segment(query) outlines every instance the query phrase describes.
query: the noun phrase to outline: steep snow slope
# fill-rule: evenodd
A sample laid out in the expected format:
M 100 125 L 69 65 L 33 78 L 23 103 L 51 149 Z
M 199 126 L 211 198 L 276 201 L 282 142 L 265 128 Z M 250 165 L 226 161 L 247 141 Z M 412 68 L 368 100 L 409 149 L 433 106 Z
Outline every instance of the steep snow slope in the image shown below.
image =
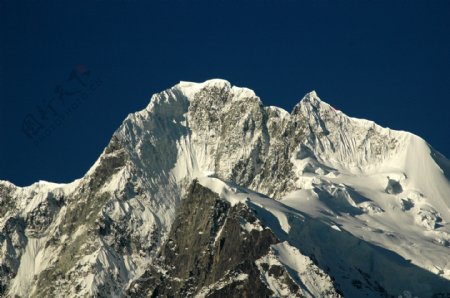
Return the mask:
M 292 159 L 297 173 L 297 190 L 287 195 L 282 201 L 288 205 L 318 217 L 329 219 L 361 238 L 396 252 L 413 263 L 450 279 L 450 260 L 449 256 L 450 238 L 450 184 L 444 171 L 445 160 L 422 139 L 412 134 L 383 128 L 369 121 L 351 118 L 323 103 L 312 92 L 296 108 L 309 116 L 310 134 L 304 144 Z
M 376 297 L 402 294 L 406 292 L 419 297 L 430 297 L 434 294 L 445 292 L 449 287 L 449 281 L 439 276 L 442 272 L 432 272 L 423 269 L 388 247 L 392 243 L 380 242 L 366 235 L 382 233 L 381 229 L 375 232 L 368 229 L 361 219 L 358 223 L 362 226 L 355 226 L 365 232 L 359 234 L 350 228 L 357 222 L 349 220 L 345 214 L 343 221 L 340 216 L 336 219 L 332 217 L 323 217 L 319 220 L 307 213 L 300 211 L 301 208 L 292 208 L 283 200 L 279 201 L 273 200 L 263 195 L 238 186 L 230 182 L 226 182 L 214 177 L 200 177 L 198 182 L 217 193 L 232 204 L 244 203 L 254 210 L 264 225 L 268 226 L 284 243 L 274 246 L 273 248 L 278 260 L 290 269 L 291 274 L 299 276 L 299 282 L 305 284 L 312 282 L 307 286 L 323 288 L 317 285 L 321 281 L 312 279 L 305 274 L 303 266 L 312 260 L 322 268 L 326 268 L 326 273 L 333 277 L 344 296 L 355 297 L 365 296 Z M 424 252 L 434 253 L 432 249 L 437 249 L 432 259 L 439 264 L 448 260 L 448 250 L 439 250 L 438 245 L 431 248 L 422 246 Z M 405 243 L 409 237 L 400 238 L 392 235 L 390 237 L 396 238 L 396 244 L 402 249 L 408 245 L 419 246 L 428 241 L 420 238 L 412 233 L 411 238 L 416 238 L 417 243 Z M 428 259 L 428 256 L 413 255 L 418 260 Z M 276 284 L 272 284 L 274 291 L 277 292 Z M 309 258 L 305 259 L 303 254 L 307 254 Z M 308 204 L 307 200 L 302 202 Z
M 308 93 L 290 113 L 276 107 L 265 107 L 252 90 L 232 86 L 229 82 L 217 79 L 199 83 L 183 82 L 152 97 L 150 104 L 142 111 L 129 115 L 115 133 L 110 143 L 98 160 L 84 177 L 68 185 L 39 183 L 26 188 L 19 188 L 7 182 L 0 182 L 0 246 L 1 293 L 43 297 L 67 293 L 72 296 L 110 295 L 123 296 L 126 288 L 153 264 L 168 236 L 182 198 L 194 178 L 233 204 L 246 203 L 284 243 L 270 248 L 278 262 L 289 269 L 294 281 L 312 291 L 321 287 L 305 274 L 305 268 L 311 268 L 307 258 L 337 281 L 344 295 L 397 295 L 406 290 L 424 295 L 445 289 L 449 286 L 450 207 L 449 161 L 418 137 L 408 133 L 383 128 L 370 121 L 351 118 L 320 100 L 315 92 Z M 281 294 L 284 289 L 260 268 L 273 292 Z M 390 271 L 402 276 L 396 284 L 388 278 Z

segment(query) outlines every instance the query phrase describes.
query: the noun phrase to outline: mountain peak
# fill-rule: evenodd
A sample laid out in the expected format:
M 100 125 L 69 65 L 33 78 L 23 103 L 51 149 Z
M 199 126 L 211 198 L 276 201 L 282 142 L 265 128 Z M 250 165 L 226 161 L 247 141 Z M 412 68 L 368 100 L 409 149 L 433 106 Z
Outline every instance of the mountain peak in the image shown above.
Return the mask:
M 176 88 L 180 90 L 186 97 L 190 98 L 197 93 L 202 90 L 206 88 L 209 88 L 214 87 L 220 89 L 224 89 L 228 90 L 231 89 L 231 84 L 229 81 L 222 79 L 211 79 L 200 83 L 184 81 L 180 81 L 179 84 L 175 85 L 174 88 Z
M 303 104 L 303 105 L 307 104 L 316 107 L 320 106 L 322 104 L 326 104 L 327 106 L 329 105 L 325 103 L 320 99 L 315 90 L 312 90 L 304 95 L 304 97 L 300 100 L 299 104 Z
M 316 91 L 314 90 L 311 91 L 305 94 L 304 98 L 301 100 L 319 100 L 320 102 L 320 98 L 318 96 Z
M 314 89 L 304 95 L 304 97 L 298 102 L 294 108 L 292 113 L 295 114 L 301 113 L 309 115 L 314 114 L 318 114 L 319 110 L 323 109 L 323 108 L 327 109 L 331 108 L 331 106 L 321 100 Z
M 179 91 L 190 101 L 195 99 L 197 95 L 201 92 L 206 92 L 207 95 L 209 91 L 210 92 L 215 93 L 218 91 L 223 94 L 228 94 L 222 100 L 227 101 L 233 102 L 251 99 L 255 99 L 261 103 L 259 98 L 252 89 L 232 85 L 229 81 L 222 79 L 212 79 L 199 83 L 182 81 L 178 84 L 173 87 L 175 89 Z M 201 100 L 209 100 L 214 97 L 206 96 L 201 96 Z
M 225 87 L 231 88 L 231 84 L 229 81 L 222 79 L 210 79 L 200 83 L 193 82 L 187 81 L 180 81 L 176 86 L 183 88 L 200 88 L 208 86 Z

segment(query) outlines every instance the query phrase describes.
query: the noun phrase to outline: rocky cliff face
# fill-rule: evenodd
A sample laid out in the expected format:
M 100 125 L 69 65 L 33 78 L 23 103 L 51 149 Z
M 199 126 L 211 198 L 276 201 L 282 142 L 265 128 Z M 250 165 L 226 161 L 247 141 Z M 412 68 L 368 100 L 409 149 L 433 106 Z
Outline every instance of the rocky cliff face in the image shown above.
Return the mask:
M 194 296 L 199 297 L 268 297 L 276 294 L 288 297 L 307 297 L 313 292 L 320 297 L 340 297 L 335 288 L 331 278 L 311 262 L 309 270 L 314 279 L 325 281 L 326 285 L 317 292 L 315 288 L 310 289 L 304 284 L 298 285 L 288 273 L 288 268 L 274 262 L 277 258 L 271 251 L 271 246 L 281 243 L 271 230 L 263 225 L 252 210 L 247 205 L 240 203 L 231 207 L 229 202 L 220 198 L 217 194 L 202 186 L 195 179 L 179 208 L 167 240 L 163 245 L 155 262 L 139 279 L 132 283 L 128 292 L 130 296 L 151 297 L 159 296 L 182 297 Z M 268 283 L 267 279 L 275 279 L 280 292 L 275 293 Z
M 425 297 L 447 292 L 450 276 L 450 227 L 448 161 L 417 136 L 383 128 L 370 121 L 351 118 L 320 100 L 315 92 L 308 93 L 291 113 L 275 107 L 265 107 L 252 90 L 232 86 L 224 80 L 212 80 L 200 84 L 183 82 L 154 96 L 146 109 L 128 116 L 113 136 L 109 145 L 84 177 L 69 184 L 54 184 L 42 181 L 21 189 L 6 181 L 0 181 L 0 297 L 25 297 L 69 296 L 73 297 L 180 296 L 313 297 L 415 295 Z M 391 272 L 397 272 L 397 282 L 389 278 Z

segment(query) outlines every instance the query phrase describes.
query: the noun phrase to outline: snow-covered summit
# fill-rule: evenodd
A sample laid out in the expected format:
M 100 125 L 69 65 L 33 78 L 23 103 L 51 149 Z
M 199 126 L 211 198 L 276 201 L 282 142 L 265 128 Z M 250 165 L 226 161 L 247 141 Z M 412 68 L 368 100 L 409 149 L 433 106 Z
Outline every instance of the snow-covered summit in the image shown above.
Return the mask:
M 179 81 L 181 82 L 173 87 L 177 89 L 178 89 L 189 98 L 190 98 L 203 89 L 208 88 L 230 89 L 231 87 L 231 83 L 225 80 L 221 79 L 212 79 L 206 81 L 202 83 L 189 82 L 183 81 Z
M 315 90 L 312 90 L 304 95 L 304 96 L 297 105 L 304 104 L 302 105 L 308 104 L 313 106 L 316 107 L 322 103 L 322 101 Z

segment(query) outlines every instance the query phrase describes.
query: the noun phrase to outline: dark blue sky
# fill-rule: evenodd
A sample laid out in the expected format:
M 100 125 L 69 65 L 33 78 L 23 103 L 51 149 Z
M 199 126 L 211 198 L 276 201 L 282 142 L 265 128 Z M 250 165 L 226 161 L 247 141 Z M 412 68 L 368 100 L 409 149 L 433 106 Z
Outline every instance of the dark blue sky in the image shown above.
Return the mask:
M 315 89 L 321 98 L 349 115 L 373 120 L 384 126 L 415 132 L 446 156 L 450 156 L 449 128 L 450 70 L 450 1 L 374 1 L 319 1 L 170 1 L 44 1 L 0 0 L 0 125 L 2 133 L 0 140 L 0 177 L 22 186 L 41 179 L 58 182 L 68 182 L 83 175 L 98 157 L 113 133 L 127 114 L 145 108 L 152 94 L 171 86 L 181 80 L 202 81 L 211 78 L 223 78 L 238 86 L 246 86 L 255 90 L 265 104 L 280 106 L 290 111 L 306 92 Z

